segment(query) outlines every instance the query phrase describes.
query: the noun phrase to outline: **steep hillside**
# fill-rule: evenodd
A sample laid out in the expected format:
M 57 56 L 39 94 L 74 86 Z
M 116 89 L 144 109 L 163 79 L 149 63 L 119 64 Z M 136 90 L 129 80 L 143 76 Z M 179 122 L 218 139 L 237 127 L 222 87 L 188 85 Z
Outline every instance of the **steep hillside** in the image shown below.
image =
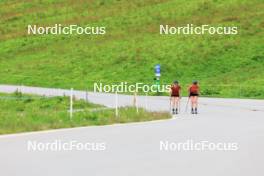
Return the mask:
M 169 83 L 176 79 L 186 86 L 194 79 L 200 80 L 204 95 L 209 95 L 225 97 L 264 97 L 264 0 L 146 0 L 91 0 L 87 1 L 79 0 L 28 0 L 24 2 L 17 0 L 1 0 L 0 8 L 0 84 L 22 84 L 26 85 L 82 89 L 92 88 L 92 83 L 100 81 L 107 83 L 125 81 L 132 83 L 139 82 L 152 83 L 154 75 L 153 66 L 158 63 L 162 65 L 162 83 Z M 193 24 L 197 25 L 208 24 L 216 26 L 239 26 L 239 35 L 159 35 L 159 28 L 160 24 L 175 26 L 180 26 L 188 24 Z M 107 35 L 27 35 L 27 27 L 28 25 L 51 26 L 55 24 L 67 25 L 72 24 L 83 26 L 89 25 L 106 26 Z

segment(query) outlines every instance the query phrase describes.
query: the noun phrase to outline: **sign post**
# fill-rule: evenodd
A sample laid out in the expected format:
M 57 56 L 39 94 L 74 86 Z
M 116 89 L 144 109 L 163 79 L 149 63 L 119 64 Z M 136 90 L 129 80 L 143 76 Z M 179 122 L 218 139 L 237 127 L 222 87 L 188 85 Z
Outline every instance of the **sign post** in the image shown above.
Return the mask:
M 155 79 L 154 77 L 156 88 L 157 88 L 157 92 L 159 92 L 160 84 L 161 69 L 161 68 L 160 64 L 155 65 L 155 69 L 154 67 L 155 71 Z

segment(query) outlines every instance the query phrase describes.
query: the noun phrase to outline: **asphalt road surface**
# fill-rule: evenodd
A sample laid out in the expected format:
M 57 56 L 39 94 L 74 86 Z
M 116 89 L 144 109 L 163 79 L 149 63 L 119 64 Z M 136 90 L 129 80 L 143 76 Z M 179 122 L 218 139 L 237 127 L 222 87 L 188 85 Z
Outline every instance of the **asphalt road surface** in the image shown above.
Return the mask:
M 149 176 L 177 175 L 186 176 L 192 175 L 203 176 L 260 176 L 264 175 L 263 165 L 264 161 L 264 101 L 256 100 L 220 99 L 200 98 L 200 113 L 195 115 L 185 112 L 186 98 L 182 98 L 181 114 L 169 120 L 140 123 L 94 127 L 88 127 L 9 135 L 0 135 L 0 173 L 4 176 L 59 176 L 87 175 L 96 176 Z M 66 90 L 1 85 L 0 92 L 13 92 L 17 89 L 25 93 L 50 96 L 69 95 L 70 91 Z M 138 97 L 138 105 L 153 111 L 169 111 L 169 97 L 143 97 Z M 89 101 L 111 107 L 115 107 L 115 95 L 94 93 L 88 92 Z M 54 143 L 67 144 L 71 143 L 88 144 L 88 150 L 77 150 L 74 146 L 72 151 L 54 149 Z M 133 96 L 118 95 L 119 106 L 131 105 L 133 101 Z M 74 95 L 78 98 L 86 99 L 86 93 L 81 91 L 75 91 Z M 38 151 L 32 151 L 28 145 L 34 143 L 39 145 Z M 53 148 L 47 147 L 47 151 L 43 150 L 43 145 L 53 144 Z

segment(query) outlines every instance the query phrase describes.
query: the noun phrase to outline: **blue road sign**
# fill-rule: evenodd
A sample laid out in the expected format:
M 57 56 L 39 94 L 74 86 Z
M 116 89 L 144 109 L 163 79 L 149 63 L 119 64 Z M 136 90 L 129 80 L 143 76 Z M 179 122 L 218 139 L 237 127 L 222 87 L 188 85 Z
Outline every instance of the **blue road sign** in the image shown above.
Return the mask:
M 155 67 L 155 75 L 158 77 L 160 77 L 161 73 L 160 75 L 161 72 L 161 69 L 159 64 L 158 63 Z

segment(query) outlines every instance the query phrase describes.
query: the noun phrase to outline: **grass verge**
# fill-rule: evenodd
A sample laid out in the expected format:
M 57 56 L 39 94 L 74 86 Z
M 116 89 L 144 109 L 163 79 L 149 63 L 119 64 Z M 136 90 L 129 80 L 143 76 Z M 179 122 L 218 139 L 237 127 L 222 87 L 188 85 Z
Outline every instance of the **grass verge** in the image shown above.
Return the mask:
M 102 106 L 86 102 L 82 100 L 74 100 L 74 107 L 75 111 L 72 119 L 71 120 L 68 111 L 70 102 L 68 97 L 46 97 L 26 95 L 17 92 L 12 94 L 0 94 L 0 134 L 6 134 L 24 132 L 45 130 L 52 129 L 67 128 L 83 126 L 106 125 L 118 123 L 139 122 L 170 118 L 169 113 L 157 112 L 147 112 L 143 109 L 139 109 L 138 114 L 135 108 L 129 107 L 120 108 L 118 117 L 115 116 L 115 111 L 112 109 L 107 109 Z

